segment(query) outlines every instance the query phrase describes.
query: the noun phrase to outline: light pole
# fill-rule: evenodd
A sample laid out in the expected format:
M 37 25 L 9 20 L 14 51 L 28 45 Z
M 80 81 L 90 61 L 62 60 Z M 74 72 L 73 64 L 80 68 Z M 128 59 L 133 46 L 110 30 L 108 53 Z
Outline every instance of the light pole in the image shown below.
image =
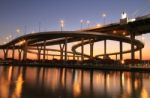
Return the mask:
M 9 42 L 9 36 L 6 37 L 7 42 Z
M 12 40 L 12 35 L 9 35 L 9 41 Z
M 11 41 L 12 39 L 12 35 L 10 35 L 6 37 L 7 42 Z
M 105 21 L 106 15 L 104 12 L 102 15 L 103 21 L 104 26 L 105 25 Z
M 20 30 L 21 29 L 16 29 L 17 34 L 19 37 Z M 17 37 L 17 36 L 16 35 L 16 37 Z
M 81 18 L 80 22 L 81 26 L 80 24 L 81 28 L 80 27 L 81 31 L 83 27 L 83 22 L 84 22 Z
M 86 22 L 89 29 L 89 27 L 90 21 L 88 19 L 87 22 Z
M 12 33 L 11 31 L 11 35 L 12 41 L 14 38 L 13 31 Z
M 64 20 L 60 20 L 60 24 L 61 30 L 62 32 L 64 25 Z

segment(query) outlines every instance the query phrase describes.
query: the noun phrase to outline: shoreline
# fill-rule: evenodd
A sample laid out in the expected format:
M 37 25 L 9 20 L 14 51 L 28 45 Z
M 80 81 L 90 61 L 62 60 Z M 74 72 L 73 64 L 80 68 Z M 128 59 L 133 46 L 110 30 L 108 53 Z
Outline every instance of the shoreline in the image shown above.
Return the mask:
M 107 64 L 91 64 L 93 63 L 86 64 L 78 63 L 80 64 L 76 63 L 75 64 L 59 63 L 55 64 L 51 63 L 44 63 L 46 62 L 39 63 L 27 62 L 29 63 L 23 62 L 5 62 L 3 65 L 1 62 L 0 66 L 18 66 L 27 67 L 25 66 L 34 67 L 38 67 L 53 68 L 65 68 L 76 69 L 91 70 L 95 70 L 110 71 L 121 71 L 136 72 L 150 72 L 150 66 L 140 66 L 138 64 L 134 64 L 139 66 L 124 65 Z

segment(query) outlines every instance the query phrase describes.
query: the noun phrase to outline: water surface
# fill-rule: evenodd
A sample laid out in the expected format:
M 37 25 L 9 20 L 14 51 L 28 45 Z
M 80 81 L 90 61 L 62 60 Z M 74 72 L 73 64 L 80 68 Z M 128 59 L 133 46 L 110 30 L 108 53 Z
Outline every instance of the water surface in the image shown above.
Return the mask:
M 70 69 L 62 68 L 64 69 L 59 68 L 55 68 L 33 67 L 29 67 L 7 66 L 0 66 L 0 98 L 150 98 L 150 74 L 148 73 L 138 73 L 124 72 L 106 71 L 108 72 L 98 70 L 94 71 L 88 70 Z

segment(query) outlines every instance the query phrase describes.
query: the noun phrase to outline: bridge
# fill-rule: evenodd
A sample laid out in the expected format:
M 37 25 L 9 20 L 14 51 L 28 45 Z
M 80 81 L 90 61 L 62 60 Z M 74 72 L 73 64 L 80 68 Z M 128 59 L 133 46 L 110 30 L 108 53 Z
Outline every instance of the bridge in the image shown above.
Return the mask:
M 119 55 L 120 57 L 120 61 L 123 60 L 123 54 L 130 53 L 131 53 L 131 60 L 135 60 L 135 51 L 140 51 L 140 60 L 142 60 L 142 48 L 144 48 L 144 44 L 140 41 L 136 39 L 135 40 L 135 36 L 148 33 L 150 32 L 150 15 L 147 15 L 145 16 L 138 17 L 132 20 L 122 19 L 121 18 L 120 23 L 114 23 L 106 25 L 99 27 L 90 28 L 81 30 L 73 31 L 59 31 L 39 32 L 31 34 L 27 34 L 14 39 L 7 43 L 2 45 L 0 45 L 0 50 L 4 55 L 4 59 L 7 59 L 9 51 L 13 51 L 11 53 L 13 60 L 15 57 L 15 55 L 18 51 L 18 60 L 27 60 L 28 56 L 27 57 L 27 53 L 31 53 L 37 55 L 37 60 L 41 60 L 45 61 L 46 60 L 46 56 L 59 56 L 60 60 L 68 61 L 68 57 L 72 57 L 74 61 L 75 60 L 79 60 L 80 57 L 83 62 L 85 58 L 92 59 L 97 59 L 101 56 L 105 58 L 109 57 L 109 55 Z M 120 43 L 119 52 L 109 53 L 107 53 L 107 49 L 106 44 L 107 46 L 107 40 L 114 40 L 119 42 Z M 94 43 L 97 42 L 101 42 L 99 41 L 104 41 L 104 53 L 102 54 L 96 54 L 94 57 L 93 53 Z M 129 50 L 123 51 L 123 43 L 127 43 L 131 44 L 131 49 Z M 90 46 L 90 55 L 87 55 L 84 51 L 84 46 L 86 45 L 89 44 Z M 71 48 L 71 51 L 68 51 L 68 45 L 69 43 L 73 43 L 76 42 Z M 58 45 L 60 49 L 50 49 L 49 46 L 53 46 L 54 45 Z M 54 51 L 60 53 L 58 54 L 51 54 L 50 51 Z M 79 48 L 81 48 L 81 52 L 76 51 Z M 43 59 L 40 58 L 43 56 Z

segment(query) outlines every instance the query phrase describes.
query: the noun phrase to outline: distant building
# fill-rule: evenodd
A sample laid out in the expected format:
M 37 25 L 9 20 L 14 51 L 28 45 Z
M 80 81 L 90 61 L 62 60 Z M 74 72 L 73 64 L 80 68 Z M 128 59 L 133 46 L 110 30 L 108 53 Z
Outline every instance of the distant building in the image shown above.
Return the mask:
M 120 24 L 127 24 L 128 22 L 128 18 L 126 13 L 124 11 L 121 15 Z
M 124 11 L 121 15 L 121 19 L 123 19 L 127 18 L 127 15 Z

